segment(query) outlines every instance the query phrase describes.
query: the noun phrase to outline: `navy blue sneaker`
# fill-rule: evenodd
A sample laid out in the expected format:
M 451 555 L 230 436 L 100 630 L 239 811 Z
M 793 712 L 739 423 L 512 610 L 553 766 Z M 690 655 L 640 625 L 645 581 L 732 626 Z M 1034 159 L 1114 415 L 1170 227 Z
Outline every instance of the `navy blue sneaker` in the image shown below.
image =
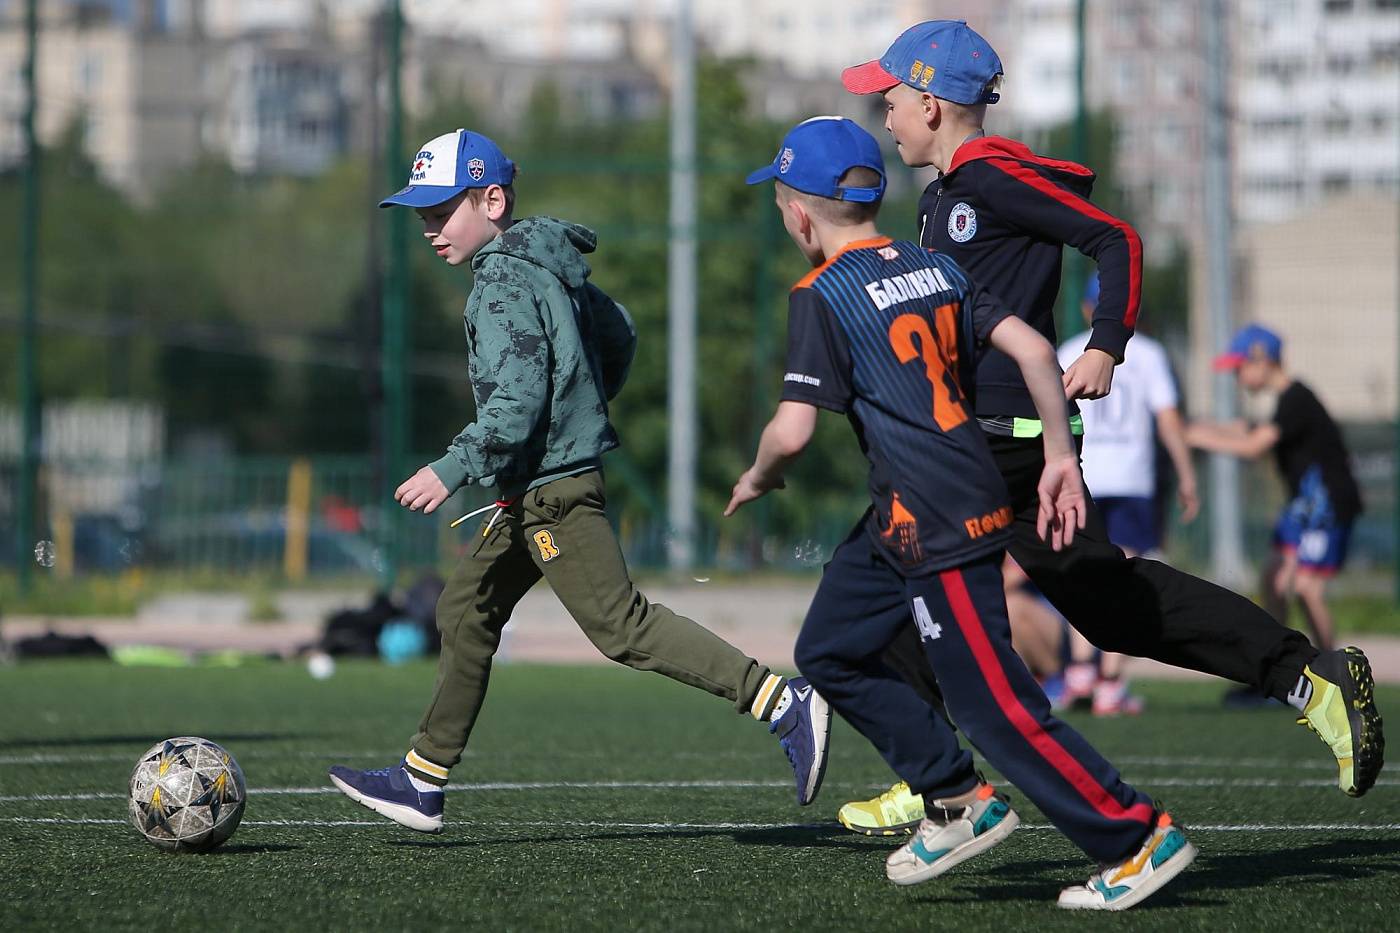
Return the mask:
M 805 678 L 792 678 L 786 684 L 791 693 L 791 703 L 783 715 L 772 722 L 769 732 L 777 734 L 783 749 L 792 765 L 795 775 L 799 805 L 806 806 L 813 802 L 819 789 L 826 769 L 831 712 L 827 703 L 812 687 Z
M 330 768 L 329 775 L 336 787 L 356 802 L 407 827 L 421 832 L 436 833 L 443 831 L 444 794 L 443 790 L 421 791 L 414 788 L 402 761 L 398 765 L 378 770 L 356 770 L 337 765 Z

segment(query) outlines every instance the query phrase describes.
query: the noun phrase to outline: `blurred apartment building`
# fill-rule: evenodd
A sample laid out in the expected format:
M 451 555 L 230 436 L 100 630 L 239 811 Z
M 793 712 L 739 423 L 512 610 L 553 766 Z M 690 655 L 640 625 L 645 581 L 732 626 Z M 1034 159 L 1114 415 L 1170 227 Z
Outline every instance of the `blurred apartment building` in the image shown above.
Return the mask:
M 149 197 L 169 175 L 211 157 L 246 173 L 317 173 L 346 151 L 370 151 L 376 134 L 374 93 L 383 86 L 383 63 L 377 53 L 383 0 L 41 0 L 39 135 L 51 145 L 74 127 L 105 177 L 138 201 Z M 1279 304 L 1306 291 L 1266 257 L 1290 253 L 1289 238 L 1312 233 L 1350 261 L 1343 281 L 1352 305 L 1389 309 L 1377 328 L 1394 330 L 1397 291 L 1393 217 L 1400 192 L 1400 0 L 1226 0 L 1226 38 L 1231 51 L 1230 126 L 1238 239 L 1241 319 L 1289 317 Z M 755 112 L 778 121 L 825 111 L 855 116 L 875 130 L 883 117 L 877 101 L 852 98 L 836 82 L 843 66 L 878 56 L 904 27 L 928 17 L 965 18 L 997 47 L 1008 73 L 990 129 L 1036 141 L 1075 116 L 1077 0 L 803 0 L 693 0 L 696 39 L 706 53 L 754 61 L 749 78 Z M 499 15 L 500 0 L 402 0 L 407 29 L 403 94 L 410 111 L 421 112 L 436 102 L 461 100 L 497 118 L 523 114 L 536 92 L 549 87 L 566 118 L 597 121 L 654 117 L 665 105 L 675 0 L 512 0 L 509 17 Z M 1205 210 L 1201 168 L 1203 59 L 1201 2 L 1087 0 L 1087 106 L 1111 114 L 1115 127 L 1113 172 L 1153 263 L 1182 251 L 1201 257 Z M 23 0 L 0 0 L 0 170 L 21 159 Z M 1364 418 L 1395 410 L 1394 364 L 1381 365 L 1400 335 L 1378 332 L 1340 366 L 1332 356 L 1319 368 L 1363 374 L 1343 393 L 1342 414 Z M 1292 343 L 1317 346 L 1301 323 L 1282 327 Z M 1204 372 L 1189 380 L 1204 391 Z

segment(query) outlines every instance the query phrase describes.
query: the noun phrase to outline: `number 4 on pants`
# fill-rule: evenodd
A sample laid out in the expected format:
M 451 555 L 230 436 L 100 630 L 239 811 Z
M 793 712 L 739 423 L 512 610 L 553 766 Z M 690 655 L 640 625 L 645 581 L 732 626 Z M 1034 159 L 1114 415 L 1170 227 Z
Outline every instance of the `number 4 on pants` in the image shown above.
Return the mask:
M 912 602 L 916 624 L 920 634 L 921 640 L 935 640 L 941 636 L 941 625 L 933 621 L 922 597 L 915 597 Z

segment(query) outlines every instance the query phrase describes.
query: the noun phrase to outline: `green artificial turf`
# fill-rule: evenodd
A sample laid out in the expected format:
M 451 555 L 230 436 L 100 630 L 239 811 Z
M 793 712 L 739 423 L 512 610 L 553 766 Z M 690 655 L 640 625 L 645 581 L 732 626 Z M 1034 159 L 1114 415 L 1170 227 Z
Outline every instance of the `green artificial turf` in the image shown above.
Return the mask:
M 0 669 L 0 930 L 698 930 L 996 930 L 1393 930 L 1400 907 L 1400 780 L 1386 777 L 1364 800 L 1351 800 L 1336 790 L 1330 754 L 1281 708 L 1234 713 L 1219 706 L 1224 684 L 1143 683 L 1149 706 L 1142 716 L 1115 720 L 1069 717 L 1135 784 L 1165 801 L 1202 853 L 1195 865 L 1158 895 L 1125 915 L 1074 915 L 1054 908 L 1056 891 L 1085 877 L 1092 866 L 1017 791 L 1010 791 L 1024 824 L 1005 844 L 930 883 L 897 889 L 884 879 L 882 862 L 892 842 L 851 835 L 833 821 L 839 803 L 883 790 L 892 779 L 874 752 L 845 723 L 836 723 L 826 783 L 816 806 L 797 808 L 788 765 L 766 728 L 734 714 L 727 703 L 657 677 L 617 668 L 498 667 L 476 737 L 452 781 L 473 787 L 448 793 L 446 832 L 431 837 L 394 826 L 336 793 L 324 793 L 328 765 L 384 766 L 401 756 L 429 692 L 432 666 L 343 663 L 331 679 L 316 682 L 297 664 L 265 663 L 230 669 L 136 669 L 92 662 L 52 662 Z M 126 820 L 124 787 L 137 755 L 162 737 L 199 734 L 223 744 L 241 763 L 251 792 L 243 824 L 232 839 L 208 855 L 169 855 L 146 844 Z M 1380 690 L 1381 710 L 1400 709 L 1400 689 Z

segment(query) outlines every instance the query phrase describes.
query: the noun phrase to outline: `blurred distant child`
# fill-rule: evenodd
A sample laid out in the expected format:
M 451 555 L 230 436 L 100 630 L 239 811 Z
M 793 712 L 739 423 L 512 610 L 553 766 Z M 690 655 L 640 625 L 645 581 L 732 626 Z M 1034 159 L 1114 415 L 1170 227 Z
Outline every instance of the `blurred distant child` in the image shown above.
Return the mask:
M 1234 334 L 1227 352 L 1215 359 L 1216 370 L 1235 372 L 1239 385 L 1250 392 L 1272 392 L 1278 396 L 1272 421 L 1253 425 L 1242 422 L 1193 422 L 1187 429 L 1187 442 L 1202 449 L 1254 460 L 1272 450 L 1291 497 L 1280 516 L 1273 532 L 1274 553 L 1264 569 L 1261 585 L 1269 611 L 1281 621 L 1286 621 L 1289 592 L 1297 596 L 1317 647 L 1324 651 L 1333 649 L 1333 621 L 1325 599 L 1326 582 L 1340 571 L 1345 561 L 1353 524 L 1363 509 L 1359 489 L 1350 467 L 1348 451 L 1339 429 L 1314 392 L 1286 371 L 1281 362 L 1282 342 L 1277 334 L 1259 325 L 1248 325 Z
M 1058 551 L 1082 525 L 1086 502 L 1053 346 L 976 284 L 947 255 L 879 235 L 875 220 L 885 188 L 883 164 L 876 139 L 848 119 L 817 116 L 787 134 L 772 164 L 749 175 L 750 185 L 773 178 L 784 227 L 814 269 L 791 291 L 784 387 L 777 412 L 762 434 L 755 462 L 736 483 L 726 514 L 782 485 L 784 473 L 812 439 L 821 408 L 847 416 L 871 465 L 867 484 L 873 505 L 833 555 L 802 626 L 794 654 L 801 671 L 841 715 L 874 744 L 887 763 L 923 801 L 924 816 L 910 841 L 886 859 L 887 878 L 901 886 L 929 880 L 1005 840 L 1020 821 L 1006 799 L 981 777 L 947 721 L 881 660 L 881 655 L 913 618 L 952 719 L 978 750 L 1078 846 L 1103 866 L 1087 883 L 1061 892 L 1060 907 L 1121 910 L 1147 897 L 1190 864 L 1196 853 L 1179 828 L 1075 731 L 1052 715 L 1045 695 L 1013 649 L 1001 575 L 1002 556 L 1012 536 L 1010 497 L 960 385 L 983 346 L 993 345 L 1017 365 L 1043 424 L 1044 461 L 1038 485 L 1038 532 Z
M 1193 521 L 1199 509 L 1195 469 L 1185 437 L 1176 382 L 1166 350 L 1158 341 L 1135 333 L 1115 371 L 1111 396 L 1078 401 L 1084 429 L 1081 460 L 1085 483 L 1102 518 L 1108 540 L 1128 555 L 1161 559 L 1162 525 L 1157 499 L 1158 443 L 1166 452 L 1175 471 L 1182 523 Z M 1049 682 L 1046 693 L 1062 707 L 1084 700 L 1097 716 L 1139 711 L 1142 699 L 1128 694 L 1122 655 L 1110 651 L 1099 654 L 1084 635 L 1069 628 L 1070 661 L 1058 683 L 1059 697 Z M 1092 336 L 1093 317 L 1100 298 L 1100 281 L 1097 272 L 1089 277 L 1080 310 L 1089 329 L 1066 339 L 1058 349 L 1060 365 L 1067 369 L 1083 355 Z
M 826 761 L 830 709 L 805 681 L 776 675 L 698 624 L 646 599 L 634 586 L 606 514 L 601 455 L 620 444 L 606 409 L 627 378 L 637 339 L 628 313 L 588 280 L 596 236 L 587 228 L 545 217 L 513 218 L 515 166 L 489 138 L 461 129 L 426 142 L 414 159 L 408 185 L 380 204 L 413 207 L 424 223 L 424 239 L 450 267 L 470 263 L 475 280 L 464 313 L 476 417 L 449 446 L 445 455 L 401 484 L 394 498 L 409 510 L 433 513 L 456 489 L 473 482 L 498 488 L 497 508 L 471 534 L 469 546 L 436 605 L 442 648 L 432 698 L 402 762 L 379 770 L 330 769 L 332 783 L 354 800 L 416 831 L 440 832 L 449 770 L 459 762 L 483 702 L 495 651 L 518 600 L 543 576 L 589 639 L 606 657 L 636 669 L 658 673 L 730 700 L 738 711 L 770 723 L 795 771 L 799 804 L 810 804 L 820 785 Z

